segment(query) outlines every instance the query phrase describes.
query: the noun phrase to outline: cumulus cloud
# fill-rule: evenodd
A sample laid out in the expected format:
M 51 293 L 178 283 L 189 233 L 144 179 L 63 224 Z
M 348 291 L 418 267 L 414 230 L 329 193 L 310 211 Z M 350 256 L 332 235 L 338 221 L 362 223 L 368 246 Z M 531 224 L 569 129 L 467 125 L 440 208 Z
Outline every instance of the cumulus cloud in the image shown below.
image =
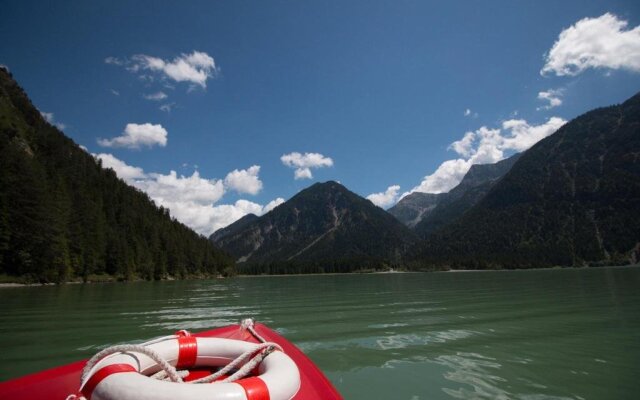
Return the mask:
M 311 168 L 320 168 L 333 166 L 333 160 L 319 153 L 306 153 L 302 154 L 298 152 L 294 152 L 280 156 L 281 161 L 286 167 L 295 168 L 294 179 L 311 179 L 312 177 Z
M 563 89 L 550 89 L 547 91 L 543 91 L 538 93 L 538 99 L 543 101 L 547 101 L 549 103 L 544 106 L 538 107 L 537 110 L 547 110 L 561 105 L 562 101 L 561 97 L 565 94 Z
M 563 119 L 558 117 L 551 117 L 546 122 L 539 125 L 532 125 L 521 119 L 512 119 L 503 122 L 501 128 L 491 129 L 484 126 L 475 131 L 466 133 L 461 139 L 450 144 L 449 149 L 455 151 L 461 158 L 444 161 L 432 174 L 425 176 L 420 184 L 402 195 L 403 197 L 413 192 L 438 193 L 447 192 L 459 183 L 472 165 L 498 162 L 514 152 L 520 152 L 529 148 L 540 140 L 550 135 L 567 122 Z
M 640 26 L 627 30 L 628 22 L 620 19 L 611 13 L 607 13 L 597 18 L 584 18 L 561 32 L 558 38 L 545 58 L 545 64 L 540 73 L 543 75 L 550 74 L 574 76 L 589 68 L 624 69 L 640 73 Z
M 192 202 L 198 204 L 209 204 L 217 202 L 225 193 L 223 182 L 220 180 L 202 178 L 197 170 L 191 176 L 177 175 L 176 171 L 171 171 L 166 175 L 156 173 L 152 173 L 148 175 L 150 179 L 136 181 L 134 185 L 147 193 L 154 199 L 161 203 L 168 202 L 174 203 L 181 202 Z
M 263 185 L 258 176 L 260 170 L 260 166 L 254 165 L 249 168 L 244 170 L 239 170 L 237 169 L 227 174 L 227 175 L 224 181 L 225 186 L 239 193 L 243 193 L 255 195 L 262 189 Z
M 160 58 L 143 54 L 138 54 L 133 56 L 129 59 L 121 59 L 114 57 L 106 57 L 105 63 L 113 65 L 125 67 L 128 71 L 138 74 L 138 77 L 147 81 L 153 81 L 155 77 L 151 74 L 158 74 L 161 79 L 169 79 L 178 82 L 184 82 L 205 88 L 208 79 L 216 76 L 220 69 L 216 66 L 214 58 L 209 55 L 206 52 L 194 51 L 188 55 L 184 53 L 171 60 L 167 60 Z
M 66 128 L 66 125 L 63 123 L 55 120 L 55 118 L 54 113 L 44 112 L 40 111 L 40 113 L 45 120 L 50 124 L 56 126 L 58 129 L 63 130 Z
M 128 123 L 122 135 L 111 139 L 98 139 L 98 145 L 105 147 L 122 147 L 132 149 L 138 149 L 143 146 L 150 147 L 157 145 L 162 147 L 166 146 L 168 132 L 159 124 L 152 124 L 148 123 L 142 124 Z
M 161 91 L 158 91 L 158 92 L 150 94 L 143 95 L 144 98 L 148 100 L 155 101 L 160 101 L 165 99 L 169 96 L 165 93 Z
M 271 201 L 265 206 L 243 199 L 238 200 L 232 204 L 217 204 L 223 197 L 226 192 L 225 184 L 223 180 L 203 178 L 197 170 L 191 176 L 179 175 L 173 170 L 169 174 L 153 173 L 147 173 L 141 168 L 129 165 L 110 154 L 94 154 L 95 158 L 101 160 L 103 167 L 113 169 L 118 176 L 129 184 L 145 192 L 158 205 L 169 209 L 172 216 L 202 235 L 208 236 L 216 230 L 225 227 L 247 214 L 263 215 L 284 202 L 283 198 L 278 198 Z
M 117 176 L 126 181 L 130 182 L 136 179 L 143 179 L 147 177 L 142 168 L 131 166 L 113 156 L 112 154 L 105 153 L 95 154 L 94 153 L 94 157 L 102 161 L 102 166 L 105 168 L 111 169 L 115 172 Z
M 383 208 L 387 208 L 396 203 L 398 199 L 400 187 L 399 185 L 392 185 L 394 186 L 389 186 L 385 192 L 375 193 L 368 195 L 366 198 L 379 207 Z
M 271 201 L 265 205 L 262 211 L 263 215 L 269 212 L 281 204 L 285 202 L 285 199 L 284 199 L 280 197 Z

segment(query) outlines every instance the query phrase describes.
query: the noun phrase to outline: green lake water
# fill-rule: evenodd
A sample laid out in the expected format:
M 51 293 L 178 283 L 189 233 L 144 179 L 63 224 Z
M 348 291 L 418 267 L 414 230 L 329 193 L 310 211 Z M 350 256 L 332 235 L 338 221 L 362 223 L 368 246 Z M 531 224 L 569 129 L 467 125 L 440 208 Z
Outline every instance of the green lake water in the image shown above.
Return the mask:
M 7 288 L 0 289 L 0 381 L 88 357 L 109 344 L 141 340 L 185 329 L 197 331 L 238 322 L 242 318 L 251 317 L 272 327 L 293 342 L 315 361 L 346 399 L 640 399 L 640 268 L 604 268 L 592 269 L 310 276 L 237 278 L 228 280 L 151 282 Z

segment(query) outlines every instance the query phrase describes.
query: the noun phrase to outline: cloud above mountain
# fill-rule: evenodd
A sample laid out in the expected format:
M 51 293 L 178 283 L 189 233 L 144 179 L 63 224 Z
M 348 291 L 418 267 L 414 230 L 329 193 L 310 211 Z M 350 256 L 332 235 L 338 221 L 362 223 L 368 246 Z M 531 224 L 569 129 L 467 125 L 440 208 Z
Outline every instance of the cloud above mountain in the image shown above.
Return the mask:
M 298 152 L 293 152 L 281 156 L 280 161 L 286 166 L 295 169 L 294 174 L 294 179 L 298 180 L 301 179 L 311 179 L 313 176 L 311 171 L 312 167 L 314 169 L 333 166 L 333 161 L 330 157 L 326 157 L 319 153 L 306 153 L 302 154 Z
M 456 152 L 460 158 L 445 161 L 431 174 L 424 177 L 421 183 L 410 191 L 403 194 L 402 198 L 412 192 L 437 193 L 447 192 L 459 183 L 472 165 L 477 164 L 485 164 L 498 162 L 514 152 L 520 152 L 529 148 L 540 140 L 550 135 L 567 122 L 563 119 L 558 117 L 551 117 L 544 123 L 537 125 L 531 125 L 526 120 L 514 119 L 503 121 L 501 127 L 493 129 L 483 126 L 476 130 L 467 132 L 461 139 L 450 144 L 449 149 Z
M 169 209 L 172 216 L 202 235 L 208 236 L 216 230 L 226 226 L 249 213 L 260 215 L 268 212 L 285 201 L 282 197 L 277 198 L 264 205 L 241 199 L 232 204 L 217 204 L 223 197 L 228 190 L 251 194 L 258 191 L 258 187 L 262 189 L 262 183 L 258 177 L 260 167 L 255 165 L 245 170 L 235 170 L 229 173 L 225 179 L 208 179 L 200 175 L 199 171 L 194 171 L 190 176 L 180 175 L 175 171 L 171 170 L 168 174 L 154 173 L 147 173 L 141 168 L 129 165 L 111 154 L 101 153 L 93 154 L 95 158 L 101 160 L 103 167 L 112 169 L 118 176 L 129 184 L 145 192 L 158 205 Z
M 538 107 L 537 110 L 548 110 L 552 108 L 560 106 L 562 103 L 562 97 L 564 94 L 564 89 L 550 89 L 548 90 L 539 92 L 537 98 L 542 101 L 546 101 L 548 104 Z
M 366 198 L 379 207 L 386 209 L 396 203 L 398 199 L 399 195 L 400 185 L 393 185 L 389 186 L 385 192 L 375 193 L 368 195 Z
M 227 175 L 224 181 L 225 185 L 230 189 L 234 190 L 239 193 L 244 193 L 254 195 L 258 194 L 264 185 L 258 176 L 260 170 L 260 166 L 254 165 L 249 168 L 244 170 L 239 170 L 237 169 L 227 174 Z
M 159 124 L 152 124 L 148 123 L 142 124 L 128 123 L 125 128 L 122 135 L 109 139 L 98 139 L 98 144 L 103 147 L 138 149 L 142 147 L 149 147 L 158 146 L 162 147 L 166 146 L 168 133 L 166 129 Z
M 575 76 L 590 68 L 599 69 L 623 69 L 635 72 L 640 72 L 640 26 L 627 30 L 628 22 L 610 13 L 607 13 L 599 17 L 582 19 L 570 27 L 562 31 L 554 44 L 545 57 L 545 64 L 540 72 L 542 75 Z

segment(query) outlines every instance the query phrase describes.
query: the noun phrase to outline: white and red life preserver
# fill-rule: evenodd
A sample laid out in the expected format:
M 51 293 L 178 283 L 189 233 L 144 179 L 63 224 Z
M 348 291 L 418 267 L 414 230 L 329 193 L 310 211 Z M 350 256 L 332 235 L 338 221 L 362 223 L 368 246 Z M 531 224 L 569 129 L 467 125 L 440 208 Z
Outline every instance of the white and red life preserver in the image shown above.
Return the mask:
M 121 353 L 106 357 L 93 367 L 80 392 L 89 400 L 256 400 L 288 400 L 294 397 L 300 387 L 300 373 L 294 361 L 282 351 L 275 351 L 264 358 L 259 367 L 259 375 L 230 383 L 196 384 L 179 383 L 148 378 L 161 368 L 154 360 L 144 354 L 133 352 Z M 218 338 L 203 338 L 191 336 L 181 336 L 177 338 L 148 345 L 172 365 L 180 369 L 196 367 L 222 367 L 242 354 L 255 348 L 257 344 L 238 340 Z

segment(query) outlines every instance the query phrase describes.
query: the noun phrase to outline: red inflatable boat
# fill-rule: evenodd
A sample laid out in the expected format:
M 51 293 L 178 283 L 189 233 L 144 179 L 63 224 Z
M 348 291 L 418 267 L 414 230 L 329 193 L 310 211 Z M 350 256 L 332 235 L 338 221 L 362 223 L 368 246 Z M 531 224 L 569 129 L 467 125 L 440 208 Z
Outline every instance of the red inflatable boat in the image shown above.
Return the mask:
M 236 399 L 241 400 L 294 400 L 343 399 L 339 393 L 312 361 L 290 342 L 264 325 L 245 320 L 241 325 L 234 325 L 193 334 L 181 330 L 177 334 L 138 345 L 119 345 L 102 351 L 92 358 L 0 383 L 0 399 L 42 400 L 49 399 L 125 400 L 130 399 L 179 400 L 183 399 L 198 400 Z

